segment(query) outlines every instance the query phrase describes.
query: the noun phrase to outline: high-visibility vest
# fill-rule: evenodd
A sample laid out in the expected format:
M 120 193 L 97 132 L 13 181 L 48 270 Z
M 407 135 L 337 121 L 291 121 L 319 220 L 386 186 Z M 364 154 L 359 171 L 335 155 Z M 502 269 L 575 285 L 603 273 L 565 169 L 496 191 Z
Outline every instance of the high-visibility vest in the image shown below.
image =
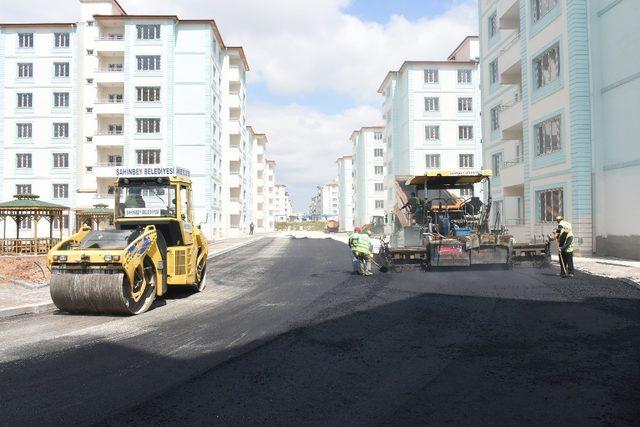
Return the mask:
M 366 255 L 371 255 L 371 250 L 370 248 L 371 244 L 371 240 L 367 234 L 360 234 L 354 246 L 354 251 L 359 254 Z
M 569 231 L 566 236 L 565 241 L 565 245 L 568 239 L 569 242 L 567 248 L 563 250 L 563 252 L 568 253 L 572 253 L 574 250 L 574 236 L 572 232 L 573 231 Z
M 349 237 L 348 241 L 349 247 L 353 250 L 355 250 L 356 243 L 359 238 L 361 235 L 360 233 L 354 232 Z

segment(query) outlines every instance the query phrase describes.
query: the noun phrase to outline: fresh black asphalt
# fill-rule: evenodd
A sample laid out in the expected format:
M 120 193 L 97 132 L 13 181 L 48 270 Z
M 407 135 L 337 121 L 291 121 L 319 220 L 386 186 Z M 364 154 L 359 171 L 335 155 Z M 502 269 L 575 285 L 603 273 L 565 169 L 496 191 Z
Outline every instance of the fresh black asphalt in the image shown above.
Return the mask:
M 352 276 L 350 254 L 346 246 L 334 239 L 268 238 L 209 263 L 208 288 L 201 294 L 174 291 L 149 312 L 138 317 L 76 316 L 50 313 L 0 320 L 0 425 L 102 424 L 107 425 L 371 425 L 390 424 L 539 425 L 628 425 L 640 423 L 640 290 L 622 282 L 578 273 L 573 280 L 558 278 L 553 269 L 533 269 L 380 273 L 372 277 Z

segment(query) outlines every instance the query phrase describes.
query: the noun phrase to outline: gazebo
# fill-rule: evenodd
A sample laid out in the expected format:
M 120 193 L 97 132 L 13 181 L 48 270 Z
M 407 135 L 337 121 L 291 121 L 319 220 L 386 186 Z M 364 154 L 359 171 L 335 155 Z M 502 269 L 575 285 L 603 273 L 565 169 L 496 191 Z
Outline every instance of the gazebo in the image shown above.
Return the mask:
M 114 211 L 105 204 L 96 204 L 91 208 L 77 209 L 75 214 L 76 218 L 76 231 L 78 231 L 81 226 L 85 224 L 96 230 L 100 230 L 100 223 L 106 221 L 108 222 L 113 219 Z
M 0 217 L 3 221 L 3 237 L 0 243 L 0 253 L 20 253 L 41 254 L 46 253 L 62 239 L 63 219 L 63 213 L 70 210 L 68 207 L 39 200 L 39 196 L 31 194 L 22 194 L 20 195 L 15 195 L 13 200 L 6 202 L 0 203 Z M 21 223 L 28 220 L 32 220 L 34 226 L 33 237 L 27 238 L 21 238 L 20 233 Z M 42 219 L 49 221 L 49 238 L 44 238 L 38 237 L 38 222 Z M 12 218 L 16 225 L 16 238 L 6 238 L 6 222 L 8 217 Z M 57 218 L 59 222 L 59 238 L 53 238 L 53 223 Z

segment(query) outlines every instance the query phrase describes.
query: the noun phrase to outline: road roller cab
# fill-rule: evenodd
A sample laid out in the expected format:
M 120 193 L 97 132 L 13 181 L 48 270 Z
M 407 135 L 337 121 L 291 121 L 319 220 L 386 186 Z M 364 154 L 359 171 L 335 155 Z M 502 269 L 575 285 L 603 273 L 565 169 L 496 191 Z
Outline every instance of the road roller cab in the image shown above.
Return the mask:
M 48 255 L 48 262 L 52 272 L 51 285 L 51 296 L 57 307 L 66 312 L 122 313 L 137 314 L 147 310 L 156 296 L 164 295 L 169 285 L 189 286 L 200 292 L 205 286 L 207 247 L 206 240 L 199 227 L 195 226 L 192 206 L 191 181 L 187 170 L 180 168 L 120 168 L 115 171 L 119 175 L 115 188 L 115 230 L 92 230 L 84 225 L 80 231 L 54 247 Z

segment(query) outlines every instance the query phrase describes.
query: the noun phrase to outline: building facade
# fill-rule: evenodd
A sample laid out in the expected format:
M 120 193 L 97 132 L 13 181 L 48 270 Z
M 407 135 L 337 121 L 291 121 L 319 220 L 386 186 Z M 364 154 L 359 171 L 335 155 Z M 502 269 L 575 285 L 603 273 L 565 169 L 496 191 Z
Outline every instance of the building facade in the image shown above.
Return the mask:
M 291 202 L 289 196 L 286 185 L 276 184 L 275 187 L 275 193 L 274 197 L 275 201 L 275 222 L 285 222 L 289 221 L 289 217 L 291 216 L 292 210 Z
M 350 139 L 352 145 L 353 165 L 353 221 L 355 225 L 360 226 L 373 223 L 383 223 L 385 212 L 384 206 L 385 202 L 384 182 L 385 170 L 384 157 L 386 150 L 383 138 L 384 126 L 373 126 L 371 127 L 364 127 L 352 133 Z
M 353 231 L 354 227 L 353 215 L 354 213 L 353 201 L 354 197 L 353 184 L 353 156 L 344 156 L 337 159 L 338 171 L 338 211 L 339 229 L 341 232 L 346 231 Z
M 266 135 L 257 133 L 249 125 L 248 129 L 250 138 L 253 142 L 253 170 L 254 196 L 253 219 L 255 232 L 269 232 L 274 230 L 270 225 L 273 221 L 269 216 L 269 211 L 273 209 L 269 205 L 269 200 L 273 198 L 269 194 L 269 166 L 267 158 L 267 147 L 268 139 Z
M 541 240 L 553 228 L 556 215 L 562 215 L 572 223 L 578 253 L 608 255 L 640 259 L 640 228 L 630 215 L 621 214 L 617 208 L 613 215 L 611 207 L 622 202 L 632 210 L 640 207 L 638 198 L 629 199 L 625 187 L 640 182 L 640 148 L 633 141 L 639 126 L 632 103 L 636 103 L 640 92 L 638 73 L 640 58 L 635 52 L 633 40 L 638 40 L 637 22 L 640 17 L 638 6 L 631 1 L 543 0 L 514 0 L 479 1 L 481 22 L 481 51 L 483 71 L 484 149 L 487 161 L 494 171 L 491 192 L 494 205 L 494 224 L 506 226 L 519 240 Z

